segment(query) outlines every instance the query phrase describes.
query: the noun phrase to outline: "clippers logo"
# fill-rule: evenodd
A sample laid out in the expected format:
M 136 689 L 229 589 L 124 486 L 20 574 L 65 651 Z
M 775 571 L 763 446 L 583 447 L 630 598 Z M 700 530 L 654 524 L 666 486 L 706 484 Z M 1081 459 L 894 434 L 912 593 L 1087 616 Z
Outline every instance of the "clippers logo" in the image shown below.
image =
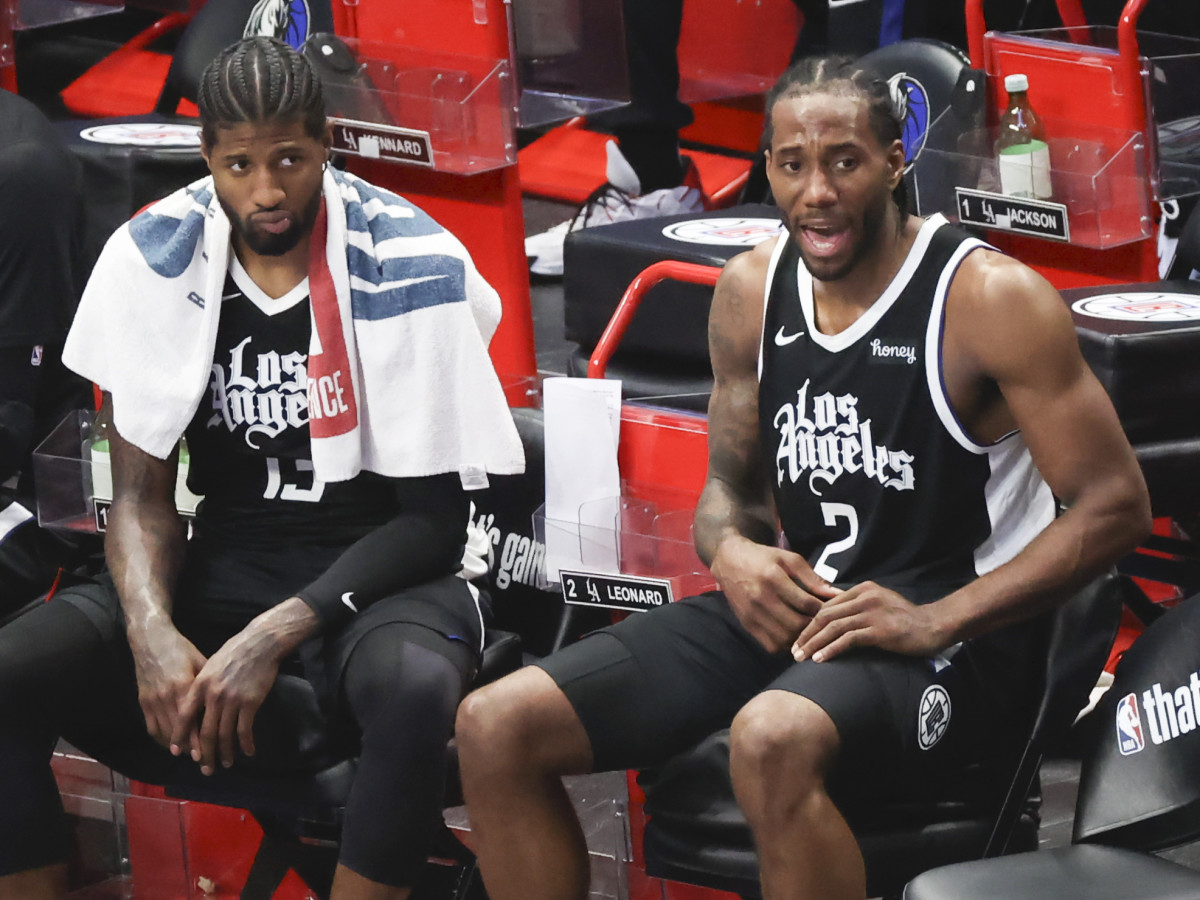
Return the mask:
M 714 218 L 692 219 L 674 223 L 663 228 L 662 233 L 665 237 L 682 242 L 721 246 L 736 246 L 751 247 L 776 236 L 783 228 L 782 223 L 777 219 L 724 217 Z
M 1192 294 L 1139 292 L 1097 295 L 1074 302 L 1071 307 L 1073 311 L 1089 317 L 1113 320 L 1139 322 L 1163 322 L 1190 321 L 1200 319 L 1200 296 Z
M 91 142 L 112 145 L 141 146 L 163 148 L 199 148 L 201 141 L 200 128 L 195 125 L 143 123 L 125 123 L 95 126 L 84 129 L 80 132 L 80 138 Z
M 1128 755 L 1144 750 L 1145 743 L 1135 694 L 1130 693 L 1119 702 L 1116 711 L 1116 727 L 1119 751 L 1123 755 Z
M 926 140 L 929 124 L 929 105 L 927 92 L 919 81 L 906 73 L 902 72 L 891 77 L 888 82 L 889 91 L 898 116 L 902 124 L 902 141 L 906 156 L 906 169 L 912 166 L 922 151 Z
M 924 692 L 920 701 L 918 719 L 918 742 L 921 750 L 929 750 L 943 737 L 948 727 L 951 715 L 951 702 L 948 693 L 939 685 L 930 685 Z
M 1145 712 L 1144 724 L 1139 714 L 1136 694 L 1130 693 L 1117 704 L 1115 721 L 1119 750 L 1125 756 L 1142 750 L 1145 746 L 1143 723 L 1153 745 L 1161 745 L 1197 729 L 1197 714 L 1200 710 L 1200 672 L 1192 672 L 1188 683 L 1164 691 L 1160 682 L 1141 692 L 1141 705 Z

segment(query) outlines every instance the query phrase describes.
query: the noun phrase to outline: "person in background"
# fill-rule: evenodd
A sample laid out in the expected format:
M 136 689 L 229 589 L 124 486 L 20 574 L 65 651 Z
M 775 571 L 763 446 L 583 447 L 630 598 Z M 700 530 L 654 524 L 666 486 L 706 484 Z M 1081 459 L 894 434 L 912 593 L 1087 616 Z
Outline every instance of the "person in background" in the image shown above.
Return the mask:
M 86 275 L 80 263 L 84 220 L 80 166 L 44 115 L 29 100 L 0 89 L 0 621 L 51 589 L 63 571 L 71 572 L 99 550 L 99 541 L 89 536 L 53 532 L 37 526 L 31 451 L 70 411 L 92 407 L 91 387 L 61 365 L 62 348 Z

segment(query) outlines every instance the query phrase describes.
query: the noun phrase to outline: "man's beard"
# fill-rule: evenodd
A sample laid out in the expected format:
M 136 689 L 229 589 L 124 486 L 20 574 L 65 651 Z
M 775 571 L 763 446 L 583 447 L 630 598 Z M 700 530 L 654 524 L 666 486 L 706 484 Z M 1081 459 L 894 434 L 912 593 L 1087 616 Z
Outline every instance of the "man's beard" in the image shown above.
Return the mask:
M 863 213 L 858 240 L 851 250 L 847 259 L 835 268 L 822 260 L 810 260 L 799 240 L 793 236 L 798 251 L 806 267 L 813 276 L 821 281 L 830 282 L 841 280 L 853 272 L 866 256 L 874 250 L 880 239 L 880 234 L 888 213 L 888 204 L 894 202 L 891 193 L 883 193 L 870 203 Z M 789 231 L 794 232 L 789 225 Z
M 254 254 L 265 256 L 282 256 L 296 247 L 303 237 L 310 233 L 319 211 L 322 194 L 321 187 L 317 188 L 311 199 L 301 212 L 299 218 L 293 221 L 285 231 L 276 234 L 259 228 L 236 214 L 218 194 L 218 199 L 231 224 L 234 231 Z

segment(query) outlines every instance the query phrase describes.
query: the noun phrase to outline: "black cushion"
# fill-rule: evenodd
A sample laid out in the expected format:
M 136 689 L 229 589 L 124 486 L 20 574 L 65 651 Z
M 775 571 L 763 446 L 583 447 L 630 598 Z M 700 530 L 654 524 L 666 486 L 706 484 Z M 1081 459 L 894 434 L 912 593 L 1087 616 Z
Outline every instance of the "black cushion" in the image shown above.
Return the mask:
M 751 832 L 736 801 L 729 778 L 729 731 L 724 729 L 657 769 L 640 773 L 639 782 L 646 794 L 644 809 L 648 817 L 643 846 L 647 874 L 754 896 L 759 895 L 758 865 Z M 978 766 L 943 780 L 941 797 L 901 798 L 881 802 L 879 797 L 839 796 L 838 802 L 864 852 L 870 896 L 897 889 L 917 873 L 948 859 L 981 856 L 990 834 L 1005 781 L 991 769 Z M 1012 849 L 1031 849 L 1037 845 L 1036 806 L 1030 805 L 1021 814 L 1011 843 Z
M 1072 289 L 1061 292 L 1071 309 L 1083 355 L 1108 393 L 1131 442 L 1142 443 L 1200 437 L 1200 284 L 1188 280 Z
M 631 221 L 579 230 L 568 235 L 564 247 L 564 304 L 565 336 L 588 352 L 594 347 L 628 285 L 646 266 L 667 259 L 720 267 L 733 256 L 772 236 L 780 219 L 776 208 L 755 203 L 717 211 Z M 667 365 L 690 364 L 694 368 L 708 365 L 707 322 L 712 293 L 711 287 L 667 281 L 649 290 L 621 343 L 622 351 L 663 360 Z
M 1152 510 L 1155 516 L 1182 516 L 1195 514 L 1200 508 L 1200 456 L 1200 437 L 1137 444 L 1134 449 L 1150 494 Z
M 1200 896 L 1200 873 L 1168 861 L 1122 849 L 1096 846 L 1077 845 L 986 860 L 947 866 L 924 873 L 912 881 L 904 890 L 903 900 L 1068 900 L 1194 900 Z

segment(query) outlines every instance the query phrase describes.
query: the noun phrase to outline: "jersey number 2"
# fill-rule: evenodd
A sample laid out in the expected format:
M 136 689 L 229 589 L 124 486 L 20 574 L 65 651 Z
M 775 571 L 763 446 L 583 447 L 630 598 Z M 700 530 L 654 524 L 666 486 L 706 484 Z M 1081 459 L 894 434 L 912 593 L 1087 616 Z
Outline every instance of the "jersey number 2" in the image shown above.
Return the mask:
M 831 583 L 836 580 L 840 570 L 827 564 L 828 558 L 853 546 L 857 540 L 859 531 L 858 517 L 855 508 L 847 503 L 821 503 L 823 519 L 826 526 L 835 526 L 840 518 L 848 521 L 848 533 L 846 537 L 832 542 L 827 545 L 814 565 L 813 570 L 819 577 Z

